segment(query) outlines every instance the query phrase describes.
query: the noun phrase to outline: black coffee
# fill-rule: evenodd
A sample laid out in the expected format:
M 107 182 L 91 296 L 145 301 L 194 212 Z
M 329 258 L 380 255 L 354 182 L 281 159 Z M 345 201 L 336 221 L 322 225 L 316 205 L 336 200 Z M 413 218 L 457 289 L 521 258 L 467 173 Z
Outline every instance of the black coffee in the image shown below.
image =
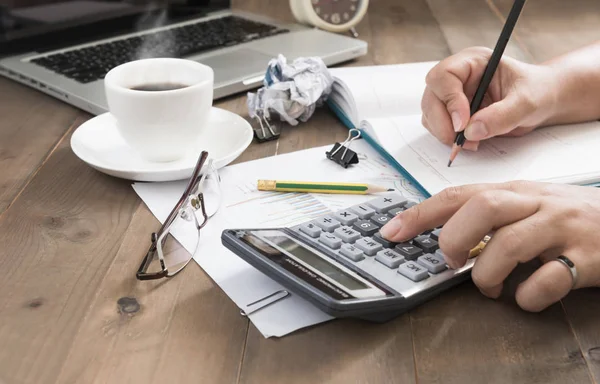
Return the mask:
M 158 83 L 154 84 L 146 84 L 133 87 L 129 89 L 140 91 L 166 91 L 179 89 L 188 87 L 188 85 L 179 83 Z

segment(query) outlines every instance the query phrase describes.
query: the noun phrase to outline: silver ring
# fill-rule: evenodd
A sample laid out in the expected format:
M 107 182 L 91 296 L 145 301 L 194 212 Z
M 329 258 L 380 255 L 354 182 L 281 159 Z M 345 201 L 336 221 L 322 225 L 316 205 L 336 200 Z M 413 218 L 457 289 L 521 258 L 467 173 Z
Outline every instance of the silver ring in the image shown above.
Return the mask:
M 578 276 L 577 271 L 577 270 L 574 264 L 570 259 L 563 255 L 562 255 L 556 258 L 556 260 L 560 262 L 568 268 L 572 276 L 572 288 L 576 285 Z

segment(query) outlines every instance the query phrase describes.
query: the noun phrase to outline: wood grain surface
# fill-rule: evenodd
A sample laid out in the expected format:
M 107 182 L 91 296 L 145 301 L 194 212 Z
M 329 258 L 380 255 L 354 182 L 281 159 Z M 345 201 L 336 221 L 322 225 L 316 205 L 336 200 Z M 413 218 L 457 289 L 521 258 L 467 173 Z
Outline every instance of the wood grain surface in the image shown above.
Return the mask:
M 512 275 L 503 298 L 495 301 L 484 298 L 470 281 L 448 291 L 416 309 L 383 325 L 351 320 L 335 320 L 276 339 L 265 339 L 209 277 L 194 262 L 172 281 L 140 282 L 133 276 L 150 242 L 150 233 L 160 225 L 131 188 L 130 182 L 106 176 L 86 166 L 71 151 L 69 141 L 74 129 L 92 116 L 39 92 L 2 78 L 0 84 L 0 285 L 0 383 L 398 383 L 600 383 L 600 293 L 597 288 L 577 291 L 539 315 L 521 312 L 510 295 L 516 284 L 531 272 L 531 266 L 523 266 Z M 509 0 L 371 0 L 368 14 L 356 30 L 369 44 L 369 54 L 346 64 L 351 66 L 439 60 L 473 45 L 493 47 L 513 1 Z M 596 0 L 528 0 L 505 54 L 535 64 L 600 39 L 600 3 Z M 328 109 L 320 108 L 310 121 L 295 127 L 284 125 L 279 141 L 251 145 L 234 163 L 333 143 L 345 139 L 347 131 Z M 233 0 L 234 7 L 287 21 L 294 21 L 287 1 Z M 216 101 L 215 105 L 247 117 L 244 93 Z

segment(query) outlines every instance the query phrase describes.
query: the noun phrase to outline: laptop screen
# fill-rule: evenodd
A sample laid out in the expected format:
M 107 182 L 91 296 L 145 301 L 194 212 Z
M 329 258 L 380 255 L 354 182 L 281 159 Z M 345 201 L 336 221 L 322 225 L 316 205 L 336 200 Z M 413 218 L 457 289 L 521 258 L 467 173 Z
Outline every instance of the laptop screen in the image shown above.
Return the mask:
M 86 40 L 109 37 L 117 34 L 134 32 L 200 17 L 214 11 L 229 8 L 231 0 L 170 0 L 166 1 L 144 0 L 0 0 L 0 55 L 33 50 L 42 51 L 55 49 L 68 45 L 85 42 Z

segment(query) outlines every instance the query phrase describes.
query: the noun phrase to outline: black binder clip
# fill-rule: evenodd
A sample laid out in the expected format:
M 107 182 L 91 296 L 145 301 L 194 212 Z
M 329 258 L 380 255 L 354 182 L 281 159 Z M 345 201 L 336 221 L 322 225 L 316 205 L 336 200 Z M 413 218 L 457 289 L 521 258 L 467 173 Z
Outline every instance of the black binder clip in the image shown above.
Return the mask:
M 359 161 L 358 154 L 349 148 L 352 141 L 360 137 L 360 131 L 357 129 L 350 129 L 348 137 L 342 144 L 336 142 L 331 150 L 326 153 L 327 158 L 337 163 L 345 168 L 352 164 L 357 164 Z M 355 136 L 352 135 L 353 131 L 357 133 Z M 343 146 L 344 150 L 340 151 Z
M 269 122 L 267 118 L 261 114 L 257 114 L 255 117 L 259 124 L 259 127 L 253 128 L 256 139 L 260 143 L 277 139 L 280 137 L 280 132 L 276 126 L 272 126 Z

